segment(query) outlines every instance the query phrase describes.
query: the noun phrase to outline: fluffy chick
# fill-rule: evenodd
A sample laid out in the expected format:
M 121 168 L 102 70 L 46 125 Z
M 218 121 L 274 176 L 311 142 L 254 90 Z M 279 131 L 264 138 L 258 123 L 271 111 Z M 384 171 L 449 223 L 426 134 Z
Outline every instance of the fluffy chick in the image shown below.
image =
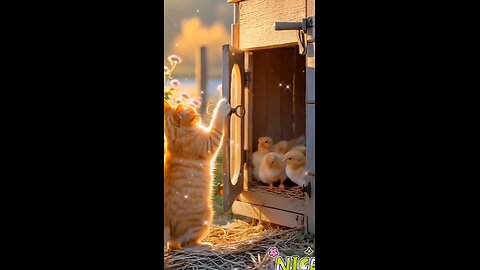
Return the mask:
M 261 180 L 259 175 L 259 171 L 261 163 L 263 159 L 266 154 L 273 151 L 273 142 L 272 138 L 268 137 L 260 137 L 258 140 L 258 149 L 257 151 L 253 153 L 252 159 L 253 167 L 253 175 L 257 180 Z
M 273 152 L 274 151 L 278 153 L 284 154 L 293 148 L 293 147 L 303 145 L 305 144 L 305 136 L 302 136 L 295 138 L 288 141 L 284 140 L 277 142 L 274 146 Z
M 280 188 L 283 189 L 285 188 L 283 182 L 287 179 L 286 170 L 286 164 L 282 160 L 285 155 L 274 152 L 269 152 L 271 153 L 266 154 L 263 159 L 260 168 L 259 172 L 260 180 L 265 183 L 270 185 L 270 189 L 274 188 L 273 187 L 273 183 L 280 180 Z
M 288 145 L 289 149 L 290 149 L 296 146 L 301 146 L 306 144 L 306 137 L 302 135 L 303 136 L 300 136 L 291 140 L 290 140 Z
M 276 143 L 273 148 L 273 151 L 281 154 L 285 154 L 288 150 L 288 141 L 284 140 L 283 140 Z
M 290 151 L 298 151 L 302 153 L 306 156 L 306 147 L 304 146 L 297 146 L 293 147 Z
M 289 179 L 290 179 L 295 183 L 301 187 L 306 185 L 306 176 L 305 172 L 306 166 L 306 161 L 305 156 L 301 151 L 292 150 L 285 154 L 285 158 L 283 160 L 286 164 L 286 173 Z

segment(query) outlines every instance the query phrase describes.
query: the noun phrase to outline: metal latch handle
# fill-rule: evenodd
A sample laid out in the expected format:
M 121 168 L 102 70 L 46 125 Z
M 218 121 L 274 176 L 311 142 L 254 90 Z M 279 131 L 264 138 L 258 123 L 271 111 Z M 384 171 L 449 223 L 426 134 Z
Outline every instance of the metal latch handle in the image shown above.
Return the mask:
M 296 30 L 298 31 L 298 35 L 299 53 L 302 55 L 306 55 L 306 45 L 307 47 L 306 41 L 307 29 L 314 26 L 313 20 L 310 18 L 306 18 L 308 19 L 303 19 L 302 22 L 274 22 L 274 28 L 276 31 L 291 30 Z
M 274 28 L 276 31 L 287 30 L 306 30 L 306 24 L 303 22 L 275 22 L 274 24 Z
M 245 110 L 243 106 L 244 105 L 239 105 L 234 108 L 231 108 L 231 112 L 229 113 L 234 114 L 238 117 L 241 118 L 245 115 Z

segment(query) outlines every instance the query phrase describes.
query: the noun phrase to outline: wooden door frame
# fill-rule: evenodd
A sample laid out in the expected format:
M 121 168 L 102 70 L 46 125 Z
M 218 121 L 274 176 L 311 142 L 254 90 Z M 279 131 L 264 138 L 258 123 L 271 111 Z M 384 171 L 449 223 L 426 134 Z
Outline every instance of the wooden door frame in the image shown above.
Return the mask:
M 306 5 L 306 12 L 307 18 L 313 18 L 313 27 L 309 28 L 307 32 L 307 38 L 306 71 L 305 76 L 306 74 L 306 110 L 307 158 L 308 156 L 307 165 L 307 182 L 310 186 L 310 197 L 307 193 L 306 199 L 307 209 L 305 217 L 305 228 L 307 232 L 315 234 L 315 191 L 316 187 L 315 182 L 316 180 L 315 173 L 315 0 L 307 0 Z

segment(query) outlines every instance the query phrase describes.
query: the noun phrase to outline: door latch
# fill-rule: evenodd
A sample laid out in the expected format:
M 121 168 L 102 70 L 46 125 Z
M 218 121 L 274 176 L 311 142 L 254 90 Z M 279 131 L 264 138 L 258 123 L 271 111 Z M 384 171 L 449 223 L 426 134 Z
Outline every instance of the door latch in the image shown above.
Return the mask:
M 303 186 L 303 192 L 307 194 L 310 199 L 311 197 L 311 184 L 309 181 L 308 184 L 305 186 Z
M 243 105 L 239 105 L 234 108 L 231 108 L 231 110 L 230 114 L 235 114 L 237 117 L 242 118 L 244 117 L 245 113 L 245 107 L 244 109 Z
M 306 55 L 307 39 L 306 37 L 308 28 L 314 27 L 314 21 L 313 17 L 308 17 L 310 18 L 303 19 L 302 22 L 275 22 L 274 24 L 274 28 L 276 31 L 291 30 L 297 30 L 298 34 L 297 39 L 299 47 L 299 53 L 302 55 Z

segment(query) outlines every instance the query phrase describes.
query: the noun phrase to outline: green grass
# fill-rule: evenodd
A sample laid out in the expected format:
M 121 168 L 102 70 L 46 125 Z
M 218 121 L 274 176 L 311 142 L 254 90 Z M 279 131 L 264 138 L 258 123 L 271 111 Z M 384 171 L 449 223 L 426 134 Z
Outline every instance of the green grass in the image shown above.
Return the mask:
M 315 245 L 315 236 L 312 234 L 302 232 L 304 231 L 300 231 L 295 235 L 295 239 L 294 242 L 301 243 L 299 242 L 308 243 L 311 248 L 314 249 Z M 282 255 L 286 256 L 290 256 L 297 255 L 301 257 L 302 257 L 306 256 L 304 251 L 306 250 L 304 249 L 295 249 L 294 248 L 290 249 L 282 250 Z
M 219 195 L 217 191 L 217 186 L 223 182 L 223 170 L 222 153 L 218 153 L 215 164 L 213 184 L 214 188 L 213 197 L 214 219 L 214 223 L 219 225 L 223 225 L 231 221 L 234 217 L 234 216 L 230 209 L 227 213 L 223 211 L 223 196 Z

